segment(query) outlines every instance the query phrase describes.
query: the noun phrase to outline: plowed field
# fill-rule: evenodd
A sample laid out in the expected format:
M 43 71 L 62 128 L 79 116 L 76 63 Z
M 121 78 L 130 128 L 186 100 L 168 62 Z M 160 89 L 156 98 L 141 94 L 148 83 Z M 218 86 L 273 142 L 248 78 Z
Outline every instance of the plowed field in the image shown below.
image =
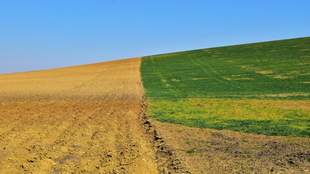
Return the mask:
M 157 173 L 157 168 L 155 160 L 155 156 L 152 145 L 144 133 L 139 116 L 141 112 L 142 90 L 140 79 L 140 59 L 127 59 L 129 60 L 118 61 L 35 72 L 0 75 L 0 173 L 92 173 Z

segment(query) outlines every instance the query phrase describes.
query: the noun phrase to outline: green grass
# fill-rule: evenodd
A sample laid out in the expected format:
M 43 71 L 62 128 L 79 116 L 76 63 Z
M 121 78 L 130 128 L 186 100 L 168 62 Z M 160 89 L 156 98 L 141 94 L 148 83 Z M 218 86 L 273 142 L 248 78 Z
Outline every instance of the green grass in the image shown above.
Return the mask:
M 146 57 L 143 61 L 142 66 L 142 75 L 147 96 L 151 98 L 174 98 L 195 97 L 250 98 L 291 98 L 310 99 L 310 38 L 288 40 L 244 45 L 199 50 Z
M 268 99 L 271 103 L 283 100 L 302 101 L 310 102 L 310 38 L 305 38 L 259 43 L 225 47 L 214 48 L 167 54 L 146 57 L 143 60 L 141 68 L 143 83 L 150 105 L 149 114 L 155 118 L 162 121 L 183 124 L 190 126 L 232 130 L 270 135 L 310 136 L 310 121 L 309 110 L 305 110 L 301 108 L 296 110 L 267 107 L 269 109 L 263 109 L 256 105 L 250 106 L 243 104 L 239 106 L 240 100 L 264 100 Z M 220 99 L 226 104 L 210 105 L 205 105 L 198 107 L 192 105 L 192 99 L 197 99 L 201 103 L 210 103 L 216 99 Z M 228 106 L 234 106 L 240 110 L 240 112 L 232 112 L 233 108 Z M 264 117 L 263 115 L 270 115 L 275 114 L 271 117 Z
M 187 125 L 188 126 L 204 128 L 225 129 L 251 133 L 256 133 L 268 135 L 281 135 L 285 136 L 289 135 L 298 136 L 310 136 L 310 131 L 309 127 L 310 123 L 310 108 L 306 109 L 299 107 L 306 103 L 310 107 L 310 102 L 302 101 L 282 100 L 284 101 L 248 99 L 206 99 L 196 98 L 194 99 L 183 99 L 175 101 L 169 100 L 150 100 L 148 114 L 160 121 Z M 292 105 L 298 105 L 295 107 L 287 107 Z

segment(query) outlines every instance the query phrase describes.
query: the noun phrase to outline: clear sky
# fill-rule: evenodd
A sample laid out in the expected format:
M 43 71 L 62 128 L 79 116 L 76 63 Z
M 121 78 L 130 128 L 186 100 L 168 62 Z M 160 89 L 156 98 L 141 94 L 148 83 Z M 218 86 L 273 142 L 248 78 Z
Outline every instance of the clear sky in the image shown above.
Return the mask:
M 126 57 L 149 55 L 161 53 L 242 43 L 310 36 L 310 0 L 0 0 L 0 73 L 22 71 L 97 62 Z

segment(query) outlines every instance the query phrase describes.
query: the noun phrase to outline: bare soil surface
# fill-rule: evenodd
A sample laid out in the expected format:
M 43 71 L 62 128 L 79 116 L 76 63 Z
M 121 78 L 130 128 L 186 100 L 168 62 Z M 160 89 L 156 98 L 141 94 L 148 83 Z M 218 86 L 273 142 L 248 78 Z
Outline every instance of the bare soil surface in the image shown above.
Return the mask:
M 269 136 L 242 133 L 231 131 L 222 131 L 209 129 L 193 128 L 180 125 L 151 121 L 153 125 L 160 132 L 161 136 L 169 148 L 174 150 L 175 153 L 180 162 L 189 169 L 191 173 L 202 174 L 215 173 L 213 174 L 238 173 L 310 173 L 310 139 L 308 138 Z
M 50 173 L 54 174 L 67 173 L 135 173 L 147 174 L 158 173 L 156 159 L 152 144 L 145 133 L 139 117 L 143 92 L 140 79 L 140 59 L 127 59 L 129 60 L 118 61 L 35 72 L 0 75 L 0 173 Z

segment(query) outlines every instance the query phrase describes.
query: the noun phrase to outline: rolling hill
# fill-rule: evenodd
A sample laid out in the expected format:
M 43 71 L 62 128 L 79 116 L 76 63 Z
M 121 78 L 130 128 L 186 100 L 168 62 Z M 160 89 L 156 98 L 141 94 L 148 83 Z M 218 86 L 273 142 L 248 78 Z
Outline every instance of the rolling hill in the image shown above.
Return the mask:
M 150 173 L 189 173 L 306 173 L 310 171 L 310 46 L 310 38 L 294 39 L 188 51 L 93 64 L 39 71 L 9 74 L 0 74 L 0 173 L 139 173 L 143 174 Z
M 141 68 L 143 84 L 148 103 L 148 109 L 147 113 L 151 118 L 155 126 L 160 132 L 167 144 L 174 149 L 184 165 L 194 173 L 306 173 L 310 172 L 310 43 L 310 37 L 294 39 L 230 46 L 164 54 L 144 57 Z
M 309 101 L 310 97 L 310 37 L 250 44 L 205 49 L 150 56 L 143 59 L 141 69 L 146 95 L 150 103 L 149 114 L 160 121 L 183 124 L 190 126 L 232 130 L 270 135 L 310 136 L 310 116 L 309 111 L 310 105 Z
M 141 110 L 142 92 L 139 69 L 140 65 L 140 59 L 125 60 L 41 71 L 22 73 L 0 75 L 0 173 L 55 173 L 148 173 L 158 173 L 154 150 L 146 135 L 139 118 Z

